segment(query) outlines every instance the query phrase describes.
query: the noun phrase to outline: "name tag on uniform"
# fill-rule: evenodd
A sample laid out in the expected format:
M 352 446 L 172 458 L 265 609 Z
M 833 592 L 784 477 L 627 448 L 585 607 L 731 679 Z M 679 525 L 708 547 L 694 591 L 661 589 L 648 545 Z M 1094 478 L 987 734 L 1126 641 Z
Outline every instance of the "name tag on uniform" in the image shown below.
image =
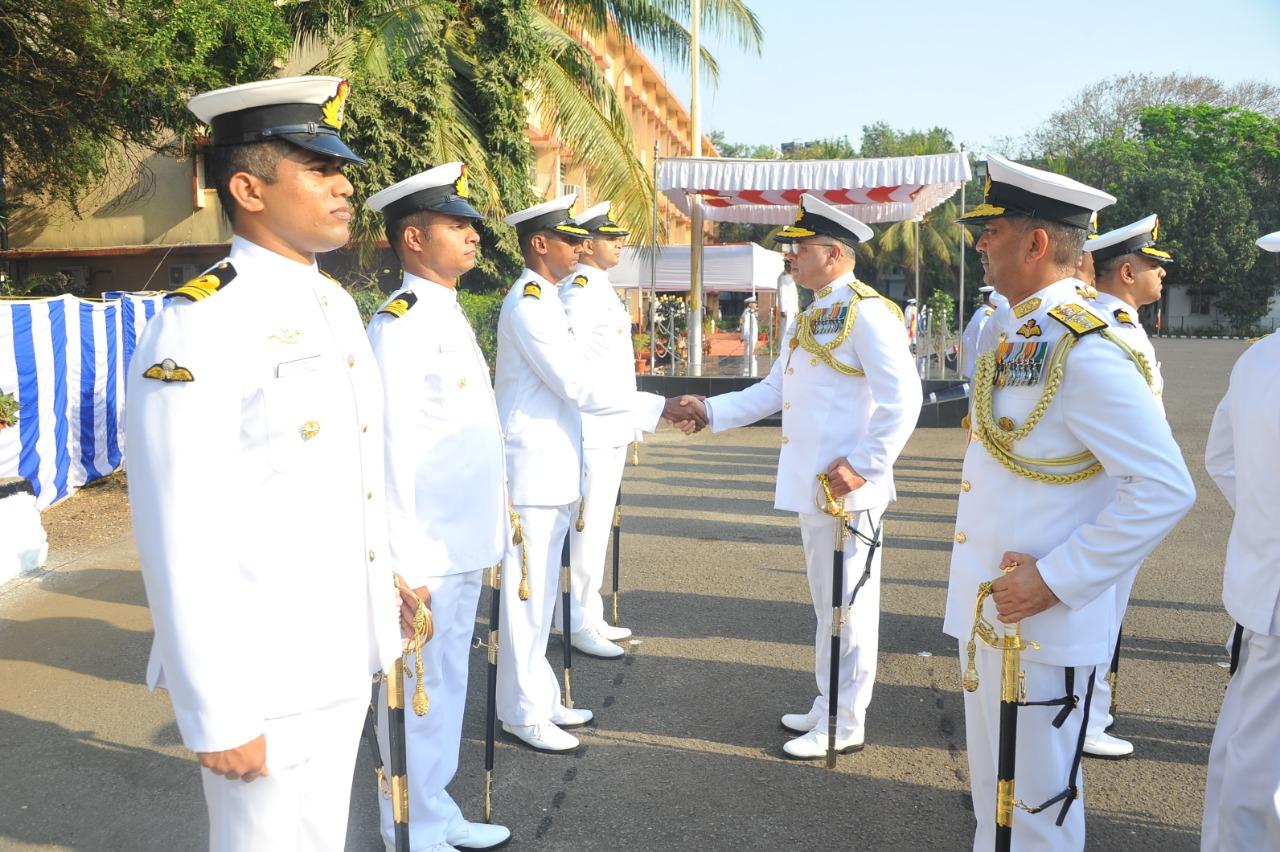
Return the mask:
M 293 375 L 314 371 L 320 368 L 323 360 L 322 355 L 317 354 L 303 358 L 279 363 L 276 367 L 276 378 L 283 378 Z

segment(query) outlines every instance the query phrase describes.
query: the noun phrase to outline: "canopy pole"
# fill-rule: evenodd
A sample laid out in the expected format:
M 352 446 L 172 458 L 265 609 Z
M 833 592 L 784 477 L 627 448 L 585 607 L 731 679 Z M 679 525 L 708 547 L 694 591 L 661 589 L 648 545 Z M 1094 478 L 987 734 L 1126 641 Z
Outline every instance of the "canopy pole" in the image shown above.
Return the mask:
M 659 153 L 659 142 L 655 139 L 653 162 L 653 183 L 654 189 L 652 215 L 652 226 L 653 242 L 650 257 L 649 349 L 649 372 L 652 376 L 656 370 L 656 346 L 657 342 L 656 329 L 657 310 L 656 279 L 656 265 L 660 251 L 659 230 L 659 196 L 656 177 Z
M 965 228 L 962 224 L 957 226 L 958 236 L 960 245 L 959 260 L 959 292 L 957 316 L 958 320 L 957 328 L 959 341 L 957 353 L 957 371 L 963 374 L 965 362 L 964 341 L 965 317 Z M 965 196 L 966 182 L 961 182 L 960 213 L 961 218 L 965 213 Z M 965 150 L 965 146 L 961 143 L 960 151 L 963 156 Z
M 693 195 L 691 207 L 691 259 L 690 278 L 691 298 L 687 332 L 690 375 L 700 377 L 702 369 L 702 328 L 703 306 L 702 267 L 703 235 L 703 213 L 699 196 Z M 702 157 L 699 92 L 701 0 L 691 0 L 690 39 L 691 71 L 692 75 L 691 84 L 690 113 L 691 157 Z

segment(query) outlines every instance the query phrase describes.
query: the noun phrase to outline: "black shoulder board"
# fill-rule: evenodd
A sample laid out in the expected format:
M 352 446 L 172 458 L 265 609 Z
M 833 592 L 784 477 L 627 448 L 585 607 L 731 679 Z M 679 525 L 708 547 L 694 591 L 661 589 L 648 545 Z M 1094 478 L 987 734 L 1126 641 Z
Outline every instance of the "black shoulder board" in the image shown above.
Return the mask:
M 196 278 L 190 280 L 180 287 L 167 294 L 165 298 L 182 298 L 193 302 L 197 302 L 211 295 L 234 279 L 237 273 L 233 265 L 228 261 L 223 261 Z
M 578 274 L 573 277 L 572 282 L 575 285 L 579 287 L 584 287 L 588 284 L 588 280 L 586 276 L 582 274 Z
M 1065 326 L 1078 337 L 1103 329 L 1107 327 L 1106 321 L 1082 305 L 1071 303 L 1063 303 L 1048 310 L 1048 315 Z
M 412 291 L 405 291 L 382 307 L 377 313 L 382 314 L 389 315 L 396 318 L 402 317 L 406 312 L 415 305 L 418 298 Z
M 531 281 L 524 285 L 522 297 L 531 297 L 540 299 L 541 295 L 541 288 L 538 283 Z

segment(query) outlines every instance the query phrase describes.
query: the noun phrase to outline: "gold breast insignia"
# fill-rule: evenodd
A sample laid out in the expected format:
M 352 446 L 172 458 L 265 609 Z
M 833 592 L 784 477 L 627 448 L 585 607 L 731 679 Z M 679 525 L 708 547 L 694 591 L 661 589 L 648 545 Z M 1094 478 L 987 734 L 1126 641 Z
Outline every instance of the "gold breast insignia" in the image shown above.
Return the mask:
M 143 374 L 144 378 L 159 380 L 166 383 L 177 382 L 194 382 L 194 376 L 190 370 L 177 364 L 173 359 L 166 358 L 161 361 L 147 368 Z

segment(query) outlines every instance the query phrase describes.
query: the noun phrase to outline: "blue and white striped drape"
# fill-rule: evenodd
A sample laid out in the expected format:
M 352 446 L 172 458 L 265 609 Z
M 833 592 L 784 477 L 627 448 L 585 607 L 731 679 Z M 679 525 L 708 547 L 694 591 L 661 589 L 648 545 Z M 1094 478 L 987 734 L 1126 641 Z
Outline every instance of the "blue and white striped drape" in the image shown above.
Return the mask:
M 126 370 L 144 325 L 161 306 L 163 294 L 105 293 L 103 301 L 87 301 L 68 296 L 35 300 L 0 300 L 0 391 L 15 396 L 20 406 L 17 426 L 0 430 L 0 477 L 22 476 L 32 483 L 40 509 L 67 497 L 74 489 L 118 469 L 124 459 L 124 391 Z

